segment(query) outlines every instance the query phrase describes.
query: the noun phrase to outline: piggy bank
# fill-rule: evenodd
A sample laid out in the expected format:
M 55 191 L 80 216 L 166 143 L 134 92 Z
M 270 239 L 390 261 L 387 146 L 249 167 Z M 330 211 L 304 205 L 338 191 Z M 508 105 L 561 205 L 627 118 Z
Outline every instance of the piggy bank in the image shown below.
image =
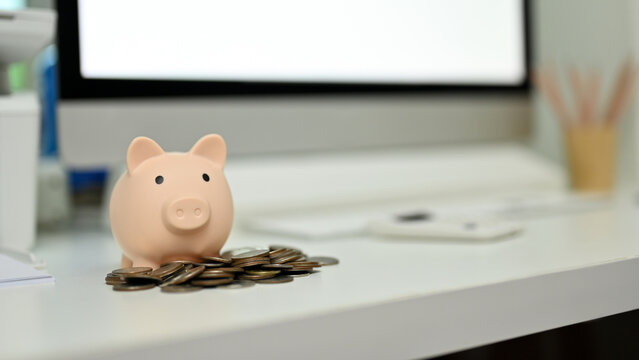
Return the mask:
M 226 146 L 222 136 L 212 134 L 203 137 L 186 153 L 166 152 L 154 141 L 146 137 L 137 137 L 130 143 L 126 157 L 127 171 L 120 177 L 112 192 L 109 209 L 112 232 L 123 252 L 122 267 L 145 266 L 156 268 L 169 261 L 178 260 L 200 261 L 201 256 L 218 256 L 230 233 L 233 217 L 233 205 L 229 186 L 223 172 L 226 159 Z

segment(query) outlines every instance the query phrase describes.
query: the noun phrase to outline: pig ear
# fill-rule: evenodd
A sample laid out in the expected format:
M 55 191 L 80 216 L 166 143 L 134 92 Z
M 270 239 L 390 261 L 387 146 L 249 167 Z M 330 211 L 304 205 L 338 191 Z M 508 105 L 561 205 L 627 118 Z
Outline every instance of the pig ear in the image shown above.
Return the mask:
M 221 136 L 216 134 L 210 134 L 205 136 L 198 140 L 196 144 L 191 148 L 190 153 L 198 155 L 205 157 L 214 162 L 218 164 L 223 168 L 225 164 L 227 151 L 225 142 Z
M 127 164 L 128 172 L 132 173 L 138 166 L 149 158 L 164 154 L 163 149 L 158 144 L 148 137 L 136 137 L 131 143 L 128 148 L 126 160 Z

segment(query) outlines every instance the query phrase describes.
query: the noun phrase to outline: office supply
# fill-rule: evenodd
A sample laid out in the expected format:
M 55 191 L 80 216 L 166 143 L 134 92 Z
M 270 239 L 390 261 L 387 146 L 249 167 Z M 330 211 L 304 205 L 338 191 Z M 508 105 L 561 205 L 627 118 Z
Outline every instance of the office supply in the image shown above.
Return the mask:
M 417 211 L 419 212 L 403 213 L 388 217 L 371 221 L 368 228 L 372 235 L 400 238 L 404 237 L 440 240 L 492 240 L 501 239 L 512 236 L 522 231 L 523 227 L 521 224 L 497 218 L 484 216 L 456 215 L 441 215 L 426 211 Z
M 411 213 L 412 211 L 425 212 L 434 216 L 459 217 L 463 218 L 482 217 L 496 218 L 505 223 L 514 222 L 520 224 L 513 228 L 521 228 L 521 222 L 532 219 L 550 218 L 585 212 L 599 211 L 610 206 L 610 199 L 603 195 L 581 194 L 572 194 L 561 191 L 497 192 L 487 189 L 479 192 L 493 192 L 493 194 L 475 195 L 463 201 L 452 199 L 439 199 L 433 196 L 429 199 L 397 202 L 390 206 L 371 205 L 364 209 L 359 206 L 343 206 L 339 209 L 310 210 L 303 213 L 296 211 L 282 211 L 277 214 L 265 215 L 250 215 L 242 221 L 243 227 L 255 231 L 296 238 L 338 240 L 344 237 L 369 234 L 370 222 L 397 214 Z
M 601 77 L 596 71 L 584 75 L 574 68 L 569 70 L 569 80 L 572 88 L 574 103 L 574 111 L 568 110 L 559 88 L 559 75 L 554 67 L 541 68 L 536 72 L 535 81 L 538 88 L 552 106 L 561 124 L 564 135 L 564 143 L 569 163 L 572 185 L 575 190 L 587 192 L 608 192 L 613 188 L 616 168 L 615 164 L 617 143 L 616 126 L 623 115 L 632 97 L 639 72 L 639 65 L 628 59 L 619 69 L 610 98 L 603 112 L 599 107 L 599 91 L 601 84 Z
M 19 11 L 0 11 L 0 246 L 22 250 L 29 250 L 35 240 L 36 212 L 35 208 L 39 127 L 39 112 L 40 108 L 36 92 L 25 92 L 12 94 L 9 89 L 8 66 L 13 62 L 27 60 L 36 55 L 43 47 L 51 42 L 55 25 L 55 14 L 49 10 L 23 10 Z
M 567 154 L 572 186 L 576 190 L 588 192 L 608 192 L 613 188 L 615 179 L 616 167 L 617 135 L 616 126 L 598 126 L 584 126 L 567 129 L 564 134 L 565 147 Z
M 537 87 L 544 97 L 548 100 L 560 122 L 565 127 L 577 128 L 584 127 L 612 127 L 621 119 L 633 96 L 639 72 L 639 65 L 628 59 L 620 66 L 608 101 L 603 110 L 599 106 L 599 96 L 601 84 L 601 76 L 596 71 L 584 74 L 573 67 L 568 72 L 569 81 L 571 86 L 574 103 L 574 110 L 569 110 L 560 89 L 560 74 L 555 66 L 542 67 L 537 70 L 533 79 Z
M 639 66 L 629 59 L 623 64 L 619 70 L 611 97 L 609 101 L 608 106 L 603 118 L 607 125 L 613 125 L 618 122 L 623 115 L 633 97 L 636 82 L 639 71 Z
M 18 250 L 12 248 L 0 247 L 0 253 L 8 256 L 11 258 L 38 270 L 46 270 L 47 266 L 46 262 L 36 256 L 31 252 L 24 251 Z
M 5 288 L 17 286 L 26 285 L 45 283 L 54 283 L 54 277 L 40 270 L 33 269 L 33 267 L 12 258 L 4 254 L 0 254 L 0 288 Z

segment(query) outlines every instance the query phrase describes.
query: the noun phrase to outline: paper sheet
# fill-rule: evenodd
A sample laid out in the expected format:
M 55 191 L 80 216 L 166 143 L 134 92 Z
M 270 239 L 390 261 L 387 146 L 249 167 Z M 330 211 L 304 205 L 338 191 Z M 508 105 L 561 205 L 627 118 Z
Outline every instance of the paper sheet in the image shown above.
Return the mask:
M 42 283 L 50 283 L 54 282 L 54 277 L 51 275 L 39 270 L 37 270 L 6 255 L 0 253 L 0 288 L 10 287 L 24 285 Z

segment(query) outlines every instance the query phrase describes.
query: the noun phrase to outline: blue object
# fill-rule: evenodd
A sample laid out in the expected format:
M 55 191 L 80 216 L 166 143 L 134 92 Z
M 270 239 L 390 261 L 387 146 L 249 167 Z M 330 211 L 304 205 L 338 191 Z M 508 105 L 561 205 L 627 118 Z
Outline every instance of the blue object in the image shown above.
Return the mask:
M 40 152 L 41 156 L 51 156 L 56 157 L 58 153 L 57 142 L 56 109 L 58 97 L 58 90 L 57 86 L 58 82 L 57 55 L 57 51 L 55 46 L 51 45 L 44 50 L 40 58 L 40 71 L 41 85 L 39 88 L 42 108 L 41 115 L 41 147 Z
M 41 81 L 39 88 L 40 99 L 42 108 L 41 115 L 41 144 L 40 155 L 44 157 L 52 157 L 57 158 L 58 154 L 57 129 L 57 114 L 56 109 L 58 101 L 58 62 L 57 49 L 54 44 L 44 50 L 40 57 L 38 64 L 39 74 Z M 97 169 L 88 171 L 70 171 L 69 175 L 71 191 L 75 193 L 96 188 L 101 187 L 105 184 L 107 176 L 107 171 L 103 169 Z

